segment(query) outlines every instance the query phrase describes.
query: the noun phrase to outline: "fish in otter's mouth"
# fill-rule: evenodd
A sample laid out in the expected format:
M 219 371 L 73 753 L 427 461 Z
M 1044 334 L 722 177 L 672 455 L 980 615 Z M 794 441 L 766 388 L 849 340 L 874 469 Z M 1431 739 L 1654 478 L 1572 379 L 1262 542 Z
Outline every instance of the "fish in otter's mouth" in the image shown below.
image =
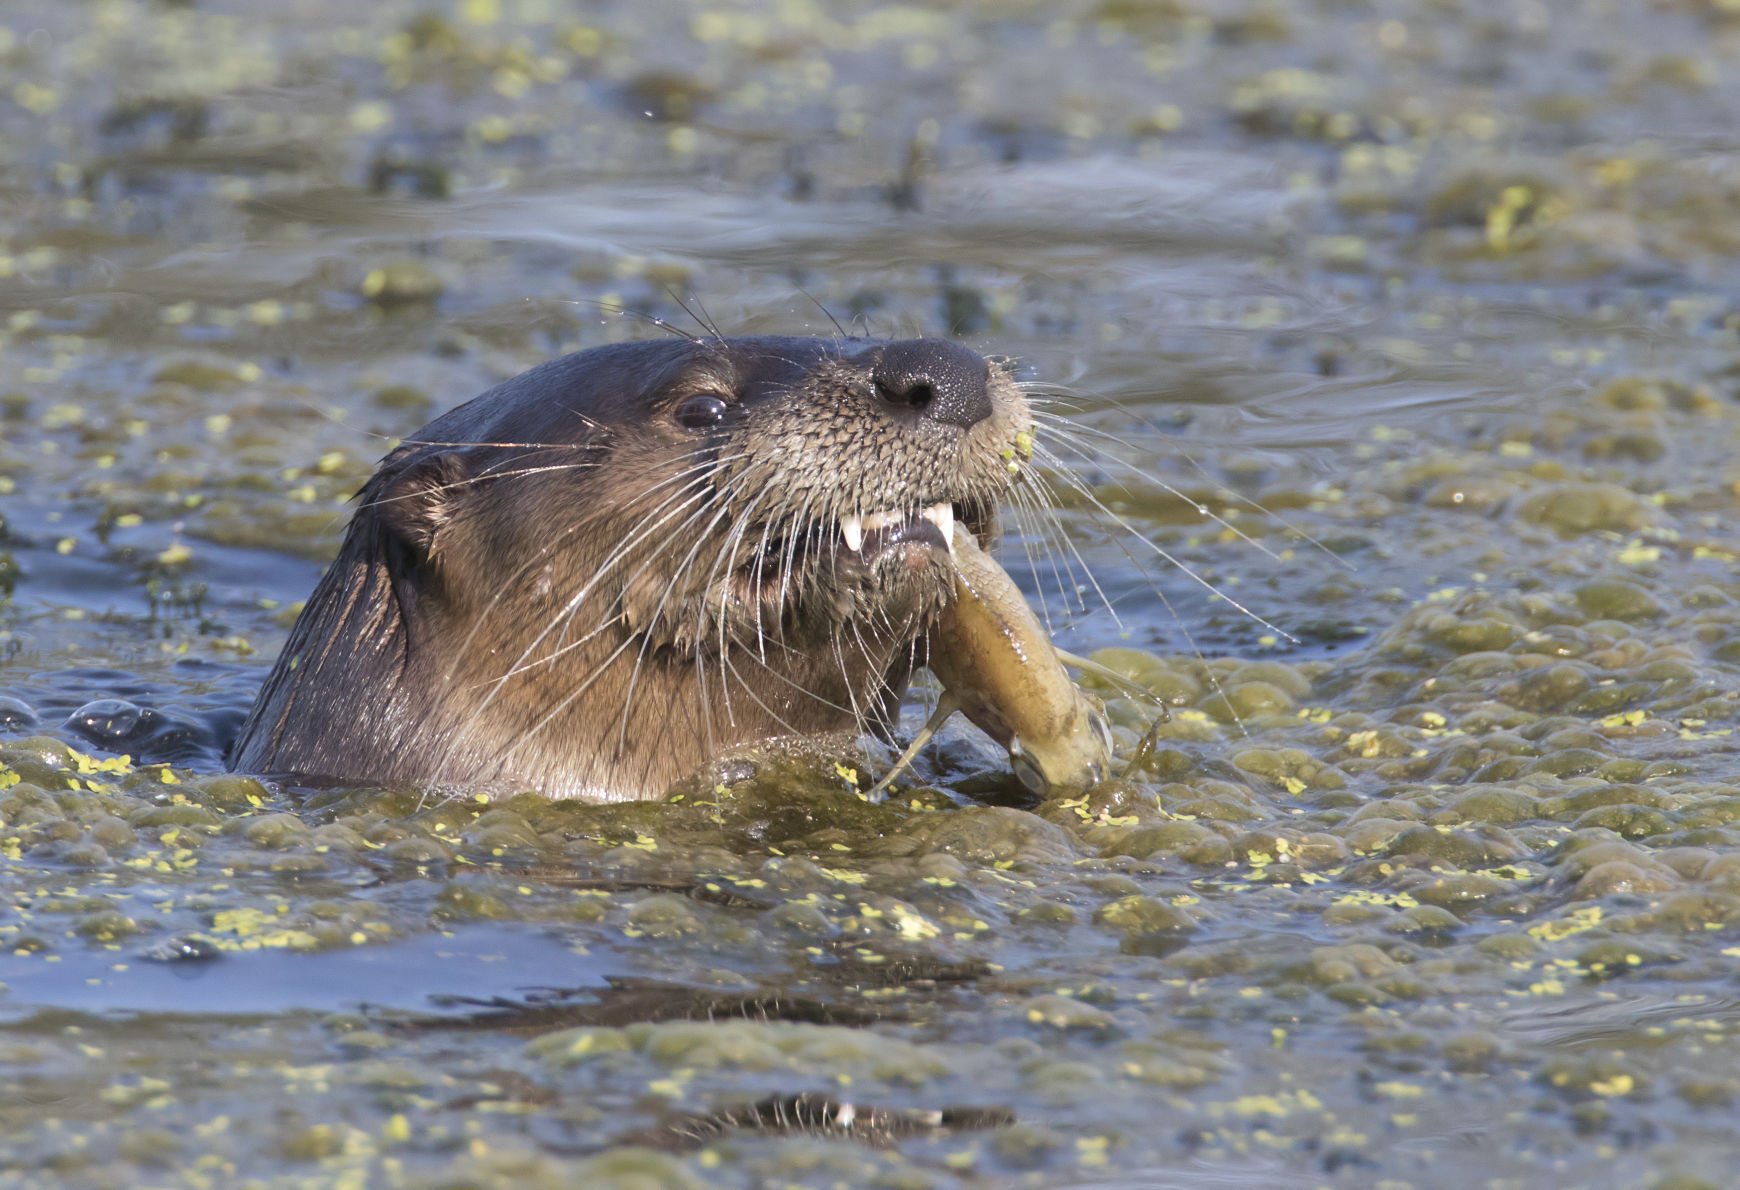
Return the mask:
M 923 658 L 925 631 L 955 595 L 950 553 L 957 525 L 988 545 L 1031 452 L 1032 414 L 1006 369 L 952 342 L 784 338 L 649 341 L 598 348 L 538 366 L 435 420 L 387 457 L 365 490 L 339 555 L 310 599 L 231 753 L 236 768 L 334 780 L 424 784 L 491 793 L 529 789 L 598 801 L 652 798 L 721 755 L 775 738 L 856 732 L 886 716 Z

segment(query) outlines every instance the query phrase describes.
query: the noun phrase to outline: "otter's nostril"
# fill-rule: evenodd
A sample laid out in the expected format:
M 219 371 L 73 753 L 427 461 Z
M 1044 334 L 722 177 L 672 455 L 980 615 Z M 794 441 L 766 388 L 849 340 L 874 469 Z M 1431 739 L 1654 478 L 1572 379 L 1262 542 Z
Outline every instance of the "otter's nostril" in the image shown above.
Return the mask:
M 877 353 L 870 378 L 878 396 L 891 413 L 966 428 L 991 415 L 992 409 L 988 388 L 989 365 L 982 357 L 960 345 L 939 341 L 913 340 L 887 344 Z
M 904 389 L 889 388 L 882 378 L 878 377 L 873 382 L 880 397 L 890 405 L 907 407 L 922 414 L 935 398 L 935 388 L 926 380 L 911 381 Z

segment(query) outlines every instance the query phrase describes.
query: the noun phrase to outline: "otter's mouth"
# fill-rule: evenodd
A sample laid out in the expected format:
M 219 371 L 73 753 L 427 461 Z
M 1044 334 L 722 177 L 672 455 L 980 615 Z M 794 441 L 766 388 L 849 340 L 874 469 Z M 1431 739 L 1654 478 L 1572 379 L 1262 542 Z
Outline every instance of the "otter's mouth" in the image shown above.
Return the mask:
M 810 520 L 800 527 L 764 534 L 761 547 L 736 573 L 742 595 L 765 605 L 784 604 L 814 584 L 830 589 L 862 585 L 905 584 L 918 575 L 944 563 L 952 554 L 951 544 L 957 524 L 984 543 L 990 535 L 995 517 L 994 507 L 986 502 L 940 500 L 913 506 Z
M 948 502 L 935 502 L 914 511 L 891 510 L 841 517 L 838 530 L 846 548 L 867 565 L 897 546 L 927 546 L 948 553 L 951 549 L 956 516 L 955 506 Z

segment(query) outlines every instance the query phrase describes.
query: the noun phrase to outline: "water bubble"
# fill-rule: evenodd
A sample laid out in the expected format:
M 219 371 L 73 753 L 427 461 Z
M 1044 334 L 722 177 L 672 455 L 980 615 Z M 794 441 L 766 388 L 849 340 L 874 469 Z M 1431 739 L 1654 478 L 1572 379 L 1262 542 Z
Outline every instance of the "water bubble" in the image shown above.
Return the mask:
M 129 701 L 121 699 L 99 699 L 87 703 L 72 712 L 64 725 L 94 743 L 108 748 L 123 743 L 137 733 L 148 717 L 155 714 Z
M 35 727 L 38 721 L 35 713 L 29 705 L 14 697 L 0 695 L 0 729 L 29 729 Z

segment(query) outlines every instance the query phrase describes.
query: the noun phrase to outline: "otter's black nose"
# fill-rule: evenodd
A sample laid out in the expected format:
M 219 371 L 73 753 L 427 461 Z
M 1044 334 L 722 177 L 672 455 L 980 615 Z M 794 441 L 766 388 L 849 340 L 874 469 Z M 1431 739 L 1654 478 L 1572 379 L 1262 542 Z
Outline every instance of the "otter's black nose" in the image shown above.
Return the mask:
M 878 398 L 895 416 L 931 420 L 967 429 L 993 413 L 988 388 L 989 365 L 986 360 L 973 351 L 954 343 L 926 340 L 910 340 L 891 343 L 881 348 L 872 367 L 871 380 Z

